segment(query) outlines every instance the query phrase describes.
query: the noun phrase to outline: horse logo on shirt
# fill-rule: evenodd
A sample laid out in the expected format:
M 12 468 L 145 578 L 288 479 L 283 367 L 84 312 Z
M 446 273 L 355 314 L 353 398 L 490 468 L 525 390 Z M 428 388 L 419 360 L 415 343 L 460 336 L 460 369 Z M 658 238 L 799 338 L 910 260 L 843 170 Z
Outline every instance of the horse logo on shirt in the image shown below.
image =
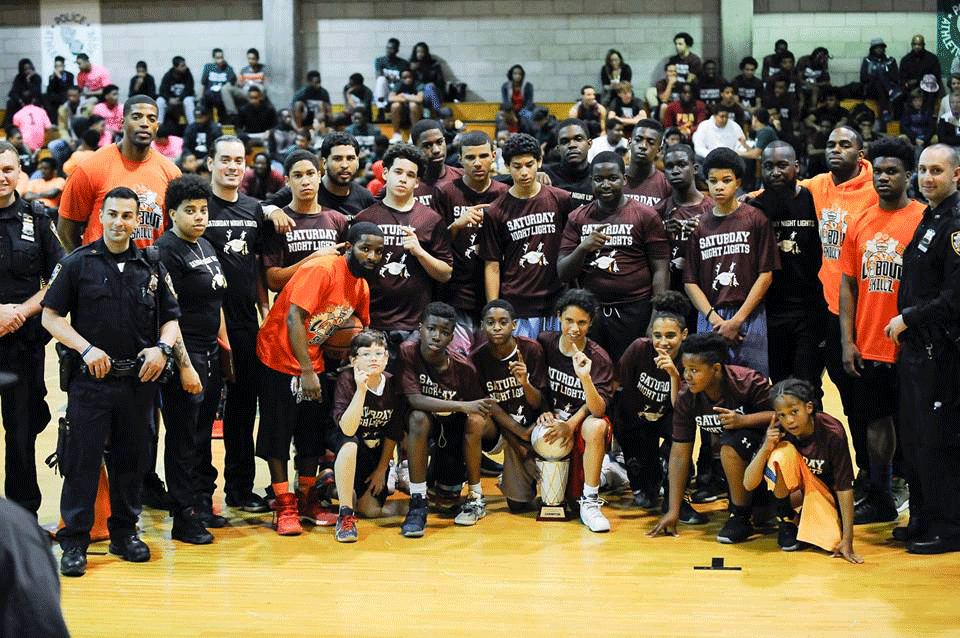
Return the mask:
M 598 255 L 589 265 L 608 272 L 613 273 L 620 271 L 615 257 L 617 250 L 613 250 L 607 255 Z
M 782 240 L 778 242 L 780 250 L 785 253 L 799 255 L 801 251 L 799 245 L 796 240 L 797 231 L 793 231 L 788 239 Z
M 902 248 L 897 240 L 882 232 L 877 232 L 872 239 L 866 240 L 861 265 L 861 280 L 868 282 L 868 291 L 894 293 L 894 283 L 899 282 L 902 272 Z
M 392 262 L 388 261 L 381 268 L 379 273 L 381 277 L 387 274 L 394 276 L 399 276 L 405 278 L 409 278 L 409 273 L 405 262 L 407 253 L 403 253 L 399 261 Z
M 470 245 L 465 249 L 464 254 L 465 258 L 470 259 L 477 255 L 478 246 L 477 241 L 477 233 L 472 233 L 470 237 L 469 243 Z
M 712 285 L 712 290 L 718 290 L 719 286 L 728 287 L 739 287 L 739 283 L 735 274 L 736 262 L 730 264 L 728 271 L 724 272 L 720 272 L 721 264 L 717 264 L 715 268 L 715 278 Z
M 523 407 L 522 405 L 517 407 L 516 413 L 510 415 L 517 423 L 521 424 L 525 423 Z
M 520 263 L 521 267 L 525 267 L 527 264 L 544 266 L 548 264 L 543 252 L 543 245 L 541 241 L 534 250 L 529 250 L 529 242 L 524 244 L 524 254 L 520 257 Z

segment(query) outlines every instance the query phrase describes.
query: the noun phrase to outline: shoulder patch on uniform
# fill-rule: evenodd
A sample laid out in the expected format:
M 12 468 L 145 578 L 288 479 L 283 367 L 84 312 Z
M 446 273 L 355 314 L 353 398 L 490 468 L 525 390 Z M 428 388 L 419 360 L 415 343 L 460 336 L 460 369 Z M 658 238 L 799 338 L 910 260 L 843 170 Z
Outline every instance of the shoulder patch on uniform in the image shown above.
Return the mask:
M 168 271 L 164 276 L 164 281 L 166 285 L 168 290 L 174 298 L 175 300 L 179 300 L 171 278 Z
M 960 231 L 955 231 L 951 236 L 951 245 L 954 251 L 958 255 L 960 255 Z
M 62 268 L 62 263 L 57 263 L 50 276 L 49 284 L 52 284 L 55 280 L 60 272 Z

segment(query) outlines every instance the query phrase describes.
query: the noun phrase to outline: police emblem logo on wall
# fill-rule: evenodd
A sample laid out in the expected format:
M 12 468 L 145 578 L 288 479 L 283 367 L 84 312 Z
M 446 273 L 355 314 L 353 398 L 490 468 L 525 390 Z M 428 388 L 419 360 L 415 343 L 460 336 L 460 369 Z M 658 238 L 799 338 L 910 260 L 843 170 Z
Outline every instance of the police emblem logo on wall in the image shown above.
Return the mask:
M 945 73 L 960 73 L 960 4 L 952 0 L 938 0 L 937 33 L 937 55 L 940 60 L 941 66 Z
M 102 48 L 101 27 L 99 23 L 99 10 L 94 17 L 83 11 L 69 11 L 65 10 L 44 21 L 41 30 L 42 69 L 45 75 L 52 73 L 54 68 L 54 60 L 57 55 L 65 58 L 67 68 L 77 72 L 75 61 L 76 56 L 81 53 L 87 54 L 92 62 L 102 65 Z

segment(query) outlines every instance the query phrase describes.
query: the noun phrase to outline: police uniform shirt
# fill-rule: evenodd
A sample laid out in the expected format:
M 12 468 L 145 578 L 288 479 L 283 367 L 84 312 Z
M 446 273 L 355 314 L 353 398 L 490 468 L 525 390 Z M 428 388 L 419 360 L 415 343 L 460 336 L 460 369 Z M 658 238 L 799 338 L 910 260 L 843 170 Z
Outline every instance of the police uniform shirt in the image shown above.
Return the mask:
M 245 326 L 254 330 L 258 327 L 257 306 L 257 281 L 259 274 L 257 255 L 261 253 L 265 234 L 264 220 L 261 205 L 254 199 L 239 192 L 237 201 L 231 203 L 213 195 L 209 201 L 209 223 L 203 236 L 215 249 L 227 286 L 222 308 L 230 328 Z
M 111 255 L 102 238 L 77 249 L 67 256 L 54 271 L 42 304 L 62 316 L 70 315 L 71 324 L 78 333 L 113 359 L 135 359 L 143 348 L 155 346 L 157 342 L 155 310 L 159 312 L 159 325 L 179 318 L 180 312 L 166 269 L 161 262 L 154 268 L 148 263 L 144 251 L 132 244 L 123 254 Z
M 31 209 L 31 204 L 17 195 L 12 205 L 5 208 L 0 208 L 0 303 L 7 304 L 22 303 L 40 290 L 45 281 L 49 281 L 57 264 L 64 256 L 64 250 L 49 219 L 44 215 L 33 215 Z M 18 336 L 34 334 L 40 328 L 39 314 L 28 319 L 28 324 L 12 334 Z
M 185 345 L 190 352 L 209 352 L 215 347 L 220 324 L 220 312 L 227 284 L 213 246 L 201 236 L 194 244 L 181 238 L 169 229 L 155 243 L 160 252 L 161 261 L 168 270 L 180 308 L 181 316 L 179 322 Z

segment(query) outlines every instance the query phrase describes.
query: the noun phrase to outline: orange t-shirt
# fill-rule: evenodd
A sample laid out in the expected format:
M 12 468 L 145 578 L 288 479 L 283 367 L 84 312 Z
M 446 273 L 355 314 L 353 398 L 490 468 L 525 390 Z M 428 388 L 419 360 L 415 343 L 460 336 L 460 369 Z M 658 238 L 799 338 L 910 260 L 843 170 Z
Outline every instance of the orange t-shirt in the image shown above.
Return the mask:
M 841 253 L 842 273 L 857 281 L 857 299 L 855 323 L 855 342 L 865 360 L 893 363 L 896 359 L 896 346 L 884 334 L 884 328 L 891 319 L 898 314 L 897 297 L 902 270 L 902 256 L 905 248 L 912 238 L 922 218 L 926 206 L 916 201 L 912 201 L 905 207 L 895 211 L 882 210 L 877 204 L 865 210 L 848 229 Z
M 150 246 L 165 230 L 164 201 L 167 182 L 181 175 L 179 168 L 152 148 L 144 162 L 134 162 L 124 159 L 117 144 L 111 144 L 98 150 L 79 165 L 66 182 L 61 199 L 60 217 L 87 224 L 83 237 L 83 243 L 87 244 L 101 237 L 103 232 L 99 219 L 99 213 L 106 193 L 116 187 L 125 186 L 137 193 L 140 200 L 140 223 L 131 238 L 140 248 Z
M 281 291 L 259 331 L 257 341 L 257 356 L 265 365 L 281 373 L 299 376 L 301 372 L 300 365 L 290 347 L 286 320 L 291 304 L 305 309 L 309 316 L 305 324 L 307 334 L 308 350 L 314 369 L 318 374 L 324 371 L 324 362 L 321 346 L 333 330 L 355 313 L 365 327 L 370 323 L 369 307 L 370 293 L 368 282 L 349 273 L 345 256 L 326 256 L 313 259 L 301 266 Z
M 808 180 L 800 180 L 800 185 L 805 186 L 812 194 L 818 220 L 823 256 L 820 276 L 829 310 L 835 315 L 839 315 L 839 288 L 841 280 L 840 254 L 846 233 L 863 211 L 878 203 L 878 197 L 872 183 L 872 165 L 865 160 L 859 160 L 859 175 L 839 185 L 835 184 L 831 173 L 818 175 Z
M 76 150 L 66 161 L 63 166 L 63 172 L 68 177 L 73 173 L 80 164 L 95 153 L 95 150 Z
M 63 189 L 65 181 L 62 177 L 55 177 L 48 181 L 41 178 L 31 179 L 28 183 L 26 193 L 35 194 L 49 191 L 53 189 Z M 61 196 L 59 195 L 55 198 L 41 198 L 38 200 L 48 207 L 54 208 L 58 207 Z

